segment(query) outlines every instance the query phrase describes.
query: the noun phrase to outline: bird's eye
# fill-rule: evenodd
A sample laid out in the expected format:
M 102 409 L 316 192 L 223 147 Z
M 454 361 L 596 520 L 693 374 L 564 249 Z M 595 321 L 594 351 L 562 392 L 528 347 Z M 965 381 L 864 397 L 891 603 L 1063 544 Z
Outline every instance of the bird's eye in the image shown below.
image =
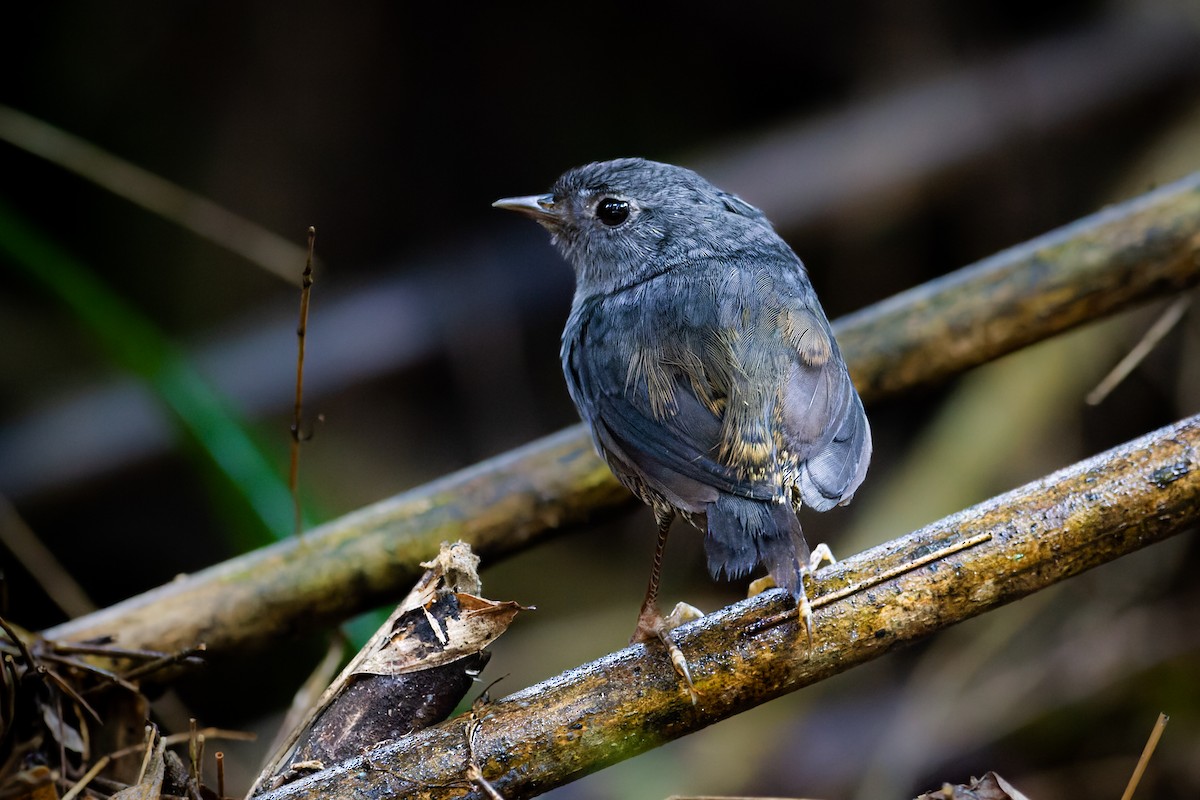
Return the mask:
M 613 198 L 602 198 L 596 206 L 596 215 L 605 225 L 617 227 L 627 219 L 630 213 L 630 205 L 629 201 Z

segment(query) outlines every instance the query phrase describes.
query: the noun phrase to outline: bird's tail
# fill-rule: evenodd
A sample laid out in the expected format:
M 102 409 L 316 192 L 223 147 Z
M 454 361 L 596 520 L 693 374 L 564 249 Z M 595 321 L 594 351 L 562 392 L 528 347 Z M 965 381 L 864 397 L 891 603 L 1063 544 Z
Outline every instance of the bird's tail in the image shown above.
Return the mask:
M 730 578 L 739 578 L 749 573 L 759 564 L 765 565 L 776 585 L 787 590 L 798 600 L 803 594 L 802 576 L 809 562 L 809 548 L 796 515 L 788 504 L 721 493 L 717 500 L 708 507 L 705 546 L 709 570 L 715 579 L 723 574 Z

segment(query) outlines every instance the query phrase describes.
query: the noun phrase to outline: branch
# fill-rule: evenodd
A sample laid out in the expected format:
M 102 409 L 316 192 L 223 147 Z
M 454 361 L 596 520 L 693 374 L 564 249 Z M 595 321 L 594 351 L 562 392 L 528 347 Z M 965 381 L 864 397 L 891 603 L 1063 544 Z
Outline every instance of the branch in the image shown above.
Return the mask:
M 832 327 L 865 403 L 922 385 L 931 384 L 1057 334 L 1154 297 L 1179 291 L 1200 282 L 1200 176 L 1199 171 L 1178 182 L 1097 213 L 839 319 Z
M 173 651 L 205 642 L 211 650 L 226 650 L 335 622 L 400 595 L 420 576 L 419 562 L 432 558 L 442 541 L 464 540 L 487 562 L 519 550 L 541 537 L 631 500 L 594 453 L 586 432 L 577 426 L 335 520 L 300 537 L 255 551 L 45 631 L 47 638 L 76 640 L 117 634 L 123 646 Z M 865 400 L 870 401 L 931 383 L 1086 321 L 1200 283 L 1200 172 L 1181 181 L 1089 217 L 840 320 L 834 330 Z
M 514 694 L 476 713 L 470 755 L 465 731 L 472 717 L 459 717 L 381 747 L 260 798 L 264 800 L 314 800 L 318 798 L 481 798 L 478 788 L 464 784 L 469 754 L 485 779 L 508 800 L 532 796 L 885 654 L 897 647 L 1173 535 L 1200 520 L 1200 415 L 1160 430 L 820 571 L 815 577 L 816 642 L 807 652 L 791 599 L 777 590 L 736 604 L 674 631 L 691 665 L 700 703 L 694 707 L 660 647 L 636 645 Z

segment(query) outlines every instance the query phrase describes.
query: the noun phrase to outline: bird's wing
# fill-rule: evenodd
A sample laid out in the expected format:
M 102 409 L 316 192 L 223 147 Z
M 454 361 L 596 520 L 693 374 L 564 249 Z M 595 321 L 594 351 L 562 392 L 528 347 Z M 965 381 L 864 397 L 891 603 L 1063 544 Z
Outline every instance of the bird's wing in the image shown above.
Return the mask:
M 850 500 L 865 476 L 872 448 L 870 430 L 861 401 L 854 387 L 823 313 L 794 307 L 787 312 L 788 324 L 781 326 L 780 335 L 794 354 L 781 395 L 783 447 L 792 466 L 804 505 L 822 511 Z
M 804 505 L 822 511 L 849 501 L 864 478 L 871 451 L 870 429 L 862 406 L 825 315 L 799 260 L 780 239 L 754 254 L 753 269 L 741 270 L 739 280 L 730 281 L 723 294 L 721 330 L 736 329 L 733 314 L 740 314 L 742 338 L 726 357 L 742 366 L 747 376 L 746 403 L 732 403 L 724 421 L 727 439 L 756 447 L 761 434 L 747 441 L 746 431 L 756 431 L 756 424 L 766 426 L 774 436 L 774 456 L 787 472 L 787 482 L 797 487 Z M 754 390 L 765 387 L 776 394 L 767 396 L 755 395 Z M 739 391 L 737 372 L 732 391 Z
M 773 499 L 780 491 L 769 482 L 749 480 L 718 458 L 721 429 L 721 414 L 705 402 L 724 402 L 706 389 L 703 378 L 695 382 L 697 362 L 684 353 L 697 354 L 698 335 L 633 303 L 616 303 L 603 299 L 586 302 L 574 312 L 564 337 L 562 356 L 568 387 L 602 454 L 607 458 L 617 476 L 637 491 L 636 483 L 639 479 L 678 508 L 700 513 L 721 491 L 758 499 Z M 665 326 L 675 329 L 668 336 Z
M 622 297 L 585 300 L 573 315 L 564 338 L 563 364 L 569 388 L 599 447 L 619 474 L 635 472 L 678 507 L 703 506 L 722 492 L 758 500 L 785 499 L 790 484 L 798 485 L 804 504 L 823 510 L 849 499 L 864 474 L 870 450 L 869 428 L 822 313 L 796 260 L 793 273 L 712 268 L 665 276 Z

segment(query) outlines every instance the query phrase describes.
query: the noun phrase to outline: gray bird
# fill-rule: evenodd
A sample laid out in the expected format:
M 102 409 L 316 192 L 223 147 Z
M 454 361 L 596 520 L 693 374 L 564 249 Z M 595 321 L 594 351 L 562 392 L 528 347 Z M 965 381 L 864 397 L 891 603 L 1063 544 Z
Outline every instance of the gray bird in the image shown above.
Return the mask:
M 569 391 L 600 453 L 619 480 L 653 509 L 659 530 L 658 548 L 635 639 L 661 638 L 690 686 L 691 681 L 657 611 L 658 574 L 668 529 L 677 512 L 705 533 L 705 550 L 711 575 L 739 578 L 763 564 L 776 584 L 794 596 L 811 637 L 811 618 L 803 583 L 811 555 L 795 512 L 803 505 L 821 512 L 849 501 L 864 478 L 871 452 L 871 437 L 864 411 L 802 262 L 777 234 L 760 210 L 682 167 L 633 158 L 588 164 L 565 172 L 547 195 L 501 199 L 493 205 L 527 214 L 551 232 L 553 242 L 576 272 L 576 291 L 562 340 L 561 359 Z

